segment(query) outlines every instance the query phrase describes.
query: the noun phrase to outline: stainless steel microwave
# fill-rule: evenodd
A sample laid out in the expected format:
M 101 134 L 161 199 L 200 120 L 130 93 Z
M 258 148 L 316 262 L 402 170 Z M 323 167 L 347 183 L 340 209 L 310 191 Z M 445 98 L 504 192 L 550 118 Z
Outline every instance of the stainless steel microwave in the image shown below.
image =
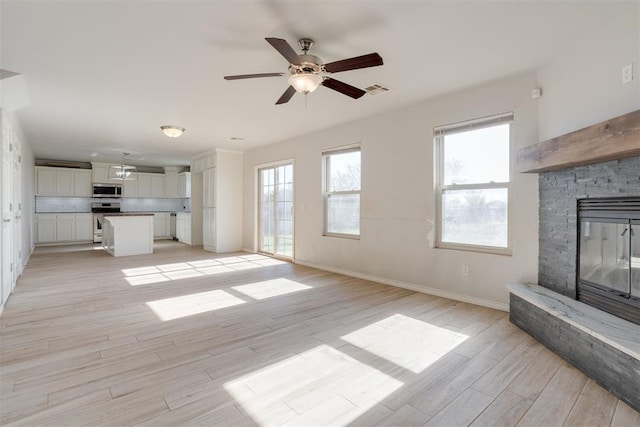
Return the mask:
M 113 184 L 93 183 L 93 198 L 122 198 L 122 184 Z

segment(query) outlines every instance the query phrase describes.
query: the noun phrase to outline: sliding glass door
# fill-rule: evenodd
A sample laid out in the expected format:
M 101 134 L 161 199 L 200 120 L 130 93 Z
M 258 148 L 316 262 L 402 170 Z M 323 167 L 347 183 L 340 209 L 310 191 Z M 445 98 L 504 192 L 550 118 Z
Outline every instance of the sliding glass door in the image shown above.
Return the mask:
M 286 258 L 293 258 L 294 235 L 293 198 L 293 164 L 283 164 L 258 169 L 259 203 L 258 209 L 259 227 L 259 252 Z

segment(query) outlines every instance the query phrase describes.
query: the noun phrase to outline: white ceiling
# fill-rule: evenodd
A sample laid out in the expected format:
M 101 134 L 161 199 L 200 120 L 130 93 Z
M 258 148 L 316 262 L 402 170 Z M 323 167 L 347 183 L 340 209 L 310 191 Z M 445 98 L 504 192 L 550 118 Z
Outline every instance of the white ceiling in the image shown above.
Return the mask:
M 359 0 L 253 1 L 249 0 L 173 1 L 0 1 L 1 39 L 0 68 L 21 73 L 27 86 L 29 104 L 15 113 L 37 159 L 119 161 L 121 151 L 131 152 L 134 164 L 151 166 L 186 165 L 192 155 L 217 147 L 245 150 L 415 103 L 420 100 L 540 67 L 573 48 L 615 4 L 611 1 L 445 1 Z M 298 94 L 286 105 L 273 105 L 287 87 L 286 77 L 225 81 L 223 75 L 287 71 L 287 63 L 263 38 L 285 38 L 297 50 L 297 39 L 310 36 L 316 43 L 310 52 L 328 62 L 378 51 L 385 66 L 334 74 L 337 79 L 362 88 L 378 81 L 393 89 L 389 93 L 354 100 L 323 87 L 306 97 Z M 188 129 L 181 138 L 165 138 L 158 126 L 175 123 Z M 245 141 L 231 142 L 230 137 L 242 137 Z

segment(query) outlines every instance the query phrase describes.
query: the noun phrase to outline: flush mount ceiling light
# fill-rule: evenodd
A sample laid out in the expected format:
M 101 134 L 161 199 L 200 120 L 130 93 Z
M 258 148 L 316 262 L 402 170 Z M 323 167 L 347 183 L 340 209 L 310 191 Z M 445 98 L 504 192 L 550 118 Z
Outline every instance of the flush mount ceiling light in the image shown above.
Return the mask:
M 131 165 L 126 165 L 125 160 L 129 153 L 122 153 L 122 160 L 120 165 L 111 165 L 109 169 L 109 178 L 115 180 L 136 180 L 136 167 Z
M 185 128 L 177 126 L 171 125 L 166 125 L 160 127 L 164 134 L 167 136 L 172 138 L 176 138 L 182 135 L 182 134 L 185 130 Z

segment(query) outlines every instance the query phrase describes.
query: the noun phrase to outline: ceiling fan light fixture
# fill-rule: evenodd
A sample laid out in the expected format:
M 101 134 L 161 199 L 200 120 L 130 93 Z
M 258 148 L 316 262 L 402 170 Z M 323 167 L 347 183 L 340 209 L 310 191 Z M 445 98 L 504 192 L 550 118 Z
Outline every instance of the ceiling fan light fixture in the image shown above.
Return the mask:
M 182 134 L 185 130 L 185 128 L 177 126 L 171 125 L 166 125 L 160 127 L 164 134 L 167 136 L 172 138 L 176 138 L 182 135 Z
M 310 73 L 301 73 L 299 74 L 294 74 L 289 77 L 288 83 L 295 88 L 297 92 L 305 94 L 312 92 L 314 92 L 323 80 L 322 76 L 318 74 Z

